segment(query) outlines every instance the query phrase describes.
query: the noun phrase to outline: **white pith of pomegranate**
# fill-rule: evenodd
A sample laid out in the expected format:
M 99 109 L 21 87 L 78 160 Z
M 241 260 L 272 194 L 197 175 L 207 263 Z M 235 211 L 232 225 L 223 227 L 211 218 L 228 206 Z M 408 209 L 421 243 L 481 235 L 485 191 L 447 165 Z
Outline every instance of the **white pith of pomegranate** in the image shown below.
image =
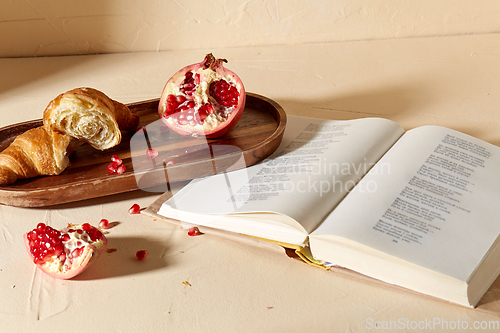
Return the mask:
M 34 262 L 43 272 L 53 277 L 60 279 L 69 279 L 79 274 L 89 267 L 107 247 L 107 239 L 101 231 L 87 223 L 80 225 L 71 225 L 59 231 L 40 222 L 37 227 L 24 235 L 24 239 L 26 247 Z
M 244 110 L 246 98 L 244 86 L 240 78 L 233 72 L 223 67 L 224 59 L 217 59 L 211 54 L 207 54 L 202 62 L 184 67 L 176 73 L 167 81 L 160 99 L 158 110 L 160 117 L 167 126 L 181 135 L 202 136 L 213 138 L 225 135 L 237 124 Z

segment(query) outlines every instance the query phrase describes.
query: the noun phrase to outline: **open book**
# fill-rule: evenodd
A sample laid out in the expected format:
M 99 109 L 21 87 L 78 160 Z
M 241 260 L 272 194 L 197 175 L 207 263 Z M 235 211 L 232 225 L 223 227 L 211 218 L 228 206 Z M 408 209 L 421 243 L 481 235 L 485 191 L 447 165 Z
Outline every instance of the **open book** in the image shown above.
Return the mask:
M 289 116 L 282 144 L 272 156 L 259 164 L 240 170 L 194 180 L 160 206 L 159 215 L 193 224 L 261 238 L 295 249 L 319 265 L 344 267 L 370 277 L 473 308 L 500 273 L 499 219 L 500 189 L 500 148 L 454 130 L 435 126 L 424 126 L 406 132 L 397 124 L 387 119 L 371 118 L 341 121 Z

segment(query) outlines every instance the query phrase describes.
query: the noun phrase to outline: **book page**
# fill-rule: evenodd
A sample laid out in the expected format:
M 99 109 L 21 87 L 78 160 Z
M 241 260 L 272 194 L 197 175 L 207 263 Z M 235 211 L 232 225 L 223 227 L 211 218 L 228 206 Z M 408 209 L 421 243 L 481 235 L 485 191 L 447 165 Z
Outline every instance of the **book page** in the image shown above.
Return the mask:
M 325 239 L 326 235 L 334 235 L 351 240 L 416 264 L 461 280 L 466 281 L 500 233 L 500 225 L 498 217 L 500 198 L 500 148 L 464 134 L 452 130 L 434 126 L 426 126 L 409 131 L 401 138 L 360 183 L 314 233 L 310 238 L 312 250 L 314 255 L 314 237 Z
M 171 214 L 171 209 L 198 214 L 233 214 L 254 213 L 251 218 L 256 220 L 255 212 L 287 216 L 288 220 L 275 216 L 265 216 L 267 220 L 278 219 L 278 224 L 285 224 L 289 227 L 299 229 L 305 234 L 313 230 L 356 183 L 394 143 L 403 134 L 403 129 L 393 121 L 377 118 L 370 118 L 346 121 L 338 121 L 292 116 L 288 116 L 286 129 L 281 145 L 271 157 L 256 165 L 243 169 L 194 180 L 163 205 L 158 214 L 164 215 Z M 201 220 L 200 224 L 209 223 Z

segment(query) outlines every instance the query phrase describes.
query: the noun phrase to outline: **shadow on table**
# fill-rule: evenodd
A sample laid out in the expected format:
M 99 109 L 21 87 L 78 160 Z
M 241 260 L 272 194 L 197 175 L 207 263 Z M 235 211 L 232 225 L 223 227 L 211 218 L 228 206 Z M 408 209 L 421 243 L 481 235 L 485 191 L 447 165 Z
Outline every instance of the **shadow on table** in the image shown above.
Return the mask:
M 331 98 L 306 99 L 307 97 L 296 99 L 275 99 L 288 114 L 307 116 L 336 120 L 349 120 L 370 117 L 378 117 L 390 119 L 401 125 L 406 130 L 423 125 L 439 125 L 453 129 L 489 142 L 500 147 L 500 132 L 492 133 L 487 118 L 477 117 L 483 111 L 479 108 L 461 109 L 456 112 L 452 109 L 457 103 L 443 98 L 441 87 L 449 84 L 446 78 L 441 78 L 437 75 L 415 77 L 407 82 L 390 85 L 383 85 L 366 89 L 360 89 L 342 94 L 332 93 Z M 459 81 L 464 78 L 455 78 Z
M 167 258 L 164 254 L 168 249 L 167 243 L 140 237 L 108 237 L 108 245 L 106 250 L 96 262 L 84 272 L 80 275 L 74 278 L 74 280 L 92 280 L 139 274 L 164 268 L 168 265 Z M 136 258 L 136 252 L 140 250 L 147 250 L 148 254 L 147 258 L 141 261 Z

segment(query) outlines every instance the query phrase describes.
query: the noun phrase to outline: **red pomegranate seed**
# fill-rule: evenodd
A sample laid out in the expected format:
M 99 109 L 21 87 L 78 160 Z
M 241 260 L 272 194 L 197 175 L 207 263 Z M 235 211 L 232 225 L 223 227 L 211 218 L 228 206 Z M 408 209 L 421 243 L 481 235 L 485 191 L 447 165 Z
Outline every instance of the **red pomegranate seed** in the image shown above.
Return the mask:
M 140 250 L 136 252 L 136 257 L 138 260 L 142 260 L 146 259 L 147 255 L 148 257 L 148 252 L 145 250 Z
M 195 86 L 194 81 L 193 74 L 194 73 L 190 71 L 185 74 L 185 78 L 183 83 L 179 89 L 187 95 L 190 96 L 193 94 Z
M 116 170 L 117 175 L 118 174 L 122 174 L 125 173 L 126 169 L 126 166 L 123 164 L 122 164 L 118 166 Z
M 197 227 L 191 227 L 193 228 L 189 228 L 188 233 L 189 236 L 194 236 L 202 234 Z
M 205 103 L 207 104 L 203 104 L 198 110 L 197 119 L 196 118 L 197 121 L 200 125 L 203 124 L 208 115 L 209 115 L 215 112 L 214 111 L 213 106 L 209 103 Z
M 83 247 L 75 248 L 71 253 L 71 257 L 74 258 L 78 257 L 82 255 L 84 250 L 84 246 L 81 246 Z
M 211 84 L 209 89 L 211 94 L 218 103 L 227 107 L 233 107 L 237 105 L 239 96 L 237 88 L 230 84 L 224 80 L 219 80 Z
M 154 158 L 158 156 L 158 151 L 152 148 L 150 148 L 149 150 L 148 148 L 146 155 L 150 158 Z
M 166 116 L 173 114 L 175 112 L 175 108 L 176 108 L 175 104 L 171 102 L 167 102 L 166 106 L 165 115 Z M 169 97 L 171 96 L 175 96 L 173 95 L 169 95 Z
M 30 241 L 34 241 L 36 238 L 36 232 L 37 231 L 34 230 L 30 231 L 27 235 L 27 236 Z
M 54 248 L 54 255 L 58 256 L 64 252 L 64 246 L 61 244 L 57 244 Z
M 122 164 L 122 160 L 116 155 L 114 155 L 111 157 L 111 161 L 117 165 L 118 166 Z
M 36 228 L 29 232 L 28 235 L 30 250 L 33 257 L 34 262 L 41 264 L 48 260 L 53 256 L 59 256 L 64 251 L 64 247 L 62 244 L 63 238 L 60 232 L 47 225 L 43 223 L 39 223 Z
M 117 172 L 117 165 L 114 163 L 112 163 L 107 166 L 108 173 L 112 174 Z
M 184 118 L 179 117 L 178 122 L 178 124 L 183 125 L 185 125 L 189 123 L 189 121 Z
M 108 229 L 109 227 L 109 220 L 105 219 L 101 219 L 101 221 L 99 223 L 99 227 L 102 229 Z
M 90 230 L 92 227 L 89 223 L 85 223 L 83 224 L 82 225 L 82 229 L 86 231 Z
M 88 235 L 92 241 L 93 242 L 94 242 L 103 238 L 104 237 L 102 233 L 96 228 L 92 227 L 91 229 L 87 231 Z
M 130 207 L 129 212 L 131 214 L 138 214 L 140 211 L 140 206 L 138 204 L 134 204 Z
M 171 94 L 167 96 L 167 101 L 171 103 L 177 102 L 176 101 L 176 96 L 172 94 Z

